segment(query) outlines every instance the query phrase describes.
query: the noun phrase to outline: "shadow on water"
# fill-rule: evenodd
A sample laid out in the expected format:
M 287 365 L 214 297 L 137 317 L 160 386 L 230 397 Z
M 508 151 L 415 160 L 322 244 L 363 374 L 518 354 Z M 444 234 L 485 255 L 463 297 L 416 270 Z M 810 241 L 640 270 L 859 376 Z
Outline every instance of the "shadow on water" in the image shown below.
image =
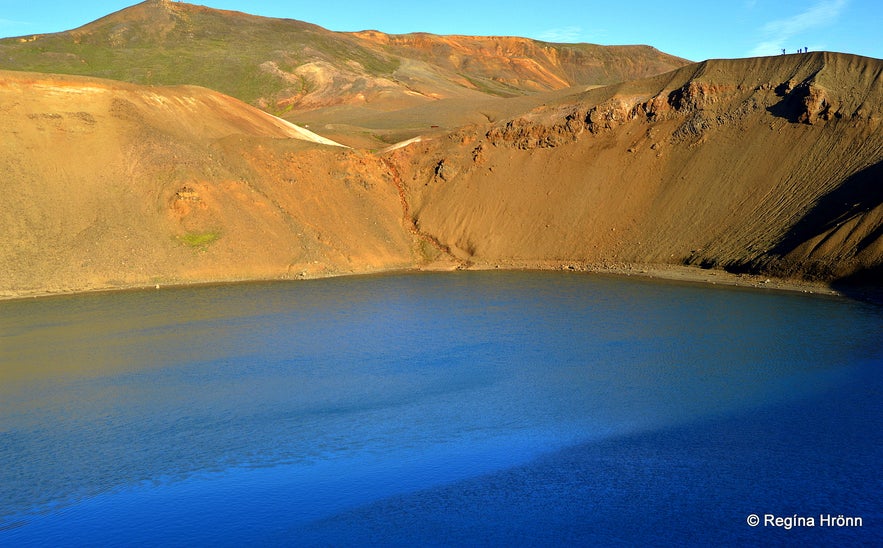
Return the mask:
M 850 514 L 881 507 L 880 454 L 883 450 L 881 310 L 842 300 L 572 274 L 471 272 L 325 280 L 302 284 L 267 284 L 3 304 L 0 331 L 0 545 L 211 544 L 292 545 L 657 544 L 670 538 L 701 545 L 723 543 L 707 530 L 724 525 L 737 534 L 722 540 L 758 543 L 762 537 L 745 538 L 748 512 L 825 511 Z M 833 503 L 803 506 L 817 492 Z M 867 519 L 882 523 L 877 509 Z
M 831 285 L 833 289 L 850 298 L 860 301 L 866 302 L 880 306 L 883 306 L 883 265 L 878 265 L 871 268 L 860 270 L 848 276 L 846 276 L 834 281 Z
M 873 464 L 883 458 L 883 450 L 878 433 L 883 425 L 880 414 L 872 412 L 882 378 L 871 363 L 863 380 L 834 393 L 796 403 L 760 408 L 726 417 L 576 445 L 541 457 L 526 465 L 436 488 L 386 499 L 288 533 L 308 542 L 313 540 L 352 545 L 369 542 L 402 546 L 429 538 L 453 545 L 474 541 L 474 530 L 485 529 L 484 543 L 505 545 L 657 545 L 661 544 L 728 545 L 793 543 L 855 545 L 883 538 L 879 508 L 871 495 L 881 488 L 881 475 Z M 814 517 L 814 527 L 749 526 L 745 519 L 752 514 Z M 864 522 L 861 528 L 821 527 L 819 515 L 860 516 Z M 870 413 L 867 421 L 857 418 L 861 413 Z

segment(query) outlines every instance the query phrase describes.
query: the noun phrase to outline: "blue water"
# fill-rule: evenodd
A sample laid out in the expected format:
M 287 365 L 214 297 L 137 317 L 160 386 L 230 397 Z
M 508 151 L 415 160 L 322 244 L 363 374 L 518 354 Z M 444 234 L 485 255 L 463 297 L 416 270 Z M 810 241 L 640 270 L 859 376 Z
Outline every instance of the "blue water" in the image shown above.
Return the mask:
M 839 298 L 643 281 L 572 273 L 484 273 L 381 276 L 72 296 L 0 303 L 0 545 L 432 545 L 597 545 L 846 544 L 883 542 L 883 309 Z M 750 515 L 815 516 L 816 527 L 748 526 Z M 862 527 L 820 527 L 821 514 L 862 517 Z

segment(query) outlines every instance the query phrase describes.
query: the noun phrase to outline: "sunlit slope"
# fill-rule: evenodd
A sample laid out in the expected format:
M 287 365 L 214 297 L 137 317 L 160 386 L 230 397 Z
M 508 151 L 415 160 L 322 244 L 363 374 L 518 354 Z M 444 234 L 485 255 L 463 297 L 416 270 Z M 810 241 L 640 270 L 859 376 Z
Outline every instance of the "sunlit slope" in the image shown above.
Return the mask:
M 881 60 L 838 54 L 812 54 L 698 63 L 658 77 L 592 90 L 495 125 L 465 130 L 452 139 L 424 142 L 396 152 L 411 199 L 413 219 L 419 230 L 437 240 L 460 262 L 476 264 L 605 264 L 631 262 L 693 265 L 828 280 L 863 273 L 872 277 L 883 261 L 883 135 L 881 131 Z
M 141 87 L 105 80 L 0 72 L 0 164 L 3 170 L 0 218 L 0 293 L 121 286 L 159 283 L 276 277 L 299 277 L 397 268 L 412 264 L 410 235 L 402 228 L 400 195 L 364 155 L 336 146 L 317 143 L 309 134 L 240 101 L 200 87 Z
M 395 111 L 431 104 L 441 99 L 479 100 L 489 97 L 509 97 L 581 85 L 607 84 L 667 72 L 688 62 L 646 46 L 602 46 L 587 44 L 555 44 L 514 37 L 437 36 L 428 34 L 388 35 L 377 32 L 341 33 L 296 20 L 267 18 L 176 2 L 148 0 L 68 32 L 0 39 L 0 69 L 95 76 L 143 84 L 193 84 L 214 89 L 299 123 L 299 113 L 310 113 L 312 122 L 348 124 L 350 116 Z M 437 125 L 437 115 L 420 119 L 420 126 Z M 343 111 L 321 112 L 333 107 L 348 107 Z
M 660 76 L 569 95 L 547 96 L 547 103 L 495 122 L 477 122 L 452 132 L 420 136 L 388 151 L 371 152 L 315 142 L 321 139 L 238 100 L 197 86 L 145 87 L 106 80 L 9 72 L 0 72 L 0 165 L 3 169 L 0 226 L 0 294 L 258 278 L 297 278 L 412 268 L 499 267 L 574 268 L 624 264 L 681 265 L 827 281 L 860 278 L 880 285 L 883 260 L 883 134 L 881 130 L 881 60 L 840 54 L 815 54 L 697 63 Z

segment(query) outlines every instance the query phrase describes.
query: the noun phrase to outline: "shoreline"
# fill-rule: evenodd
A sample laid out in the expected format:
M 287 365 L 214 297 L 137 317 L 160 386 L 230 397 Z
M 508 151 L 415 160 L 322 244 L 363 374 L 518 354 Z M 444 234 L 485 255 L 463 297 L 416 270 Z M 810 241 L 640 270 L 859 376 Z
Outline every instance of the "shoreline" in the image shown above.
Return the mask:
M 850 294 L 835 288 L 830 283 L 778 278 L 770 276 L 747 274 L 735 274 L 719 269 L 703 269 L 695 266 L 635 263 L 596 264 L 564 263 L 526 263 L 519 266 L 509 265 L 505 267 L 496 265 L 473 265 L 466 270 L 521 270 L 582 272 L 623 277 L 631 277 L 652 280 L 684 282 L 704 285 L 793 292 L 851 298 Z
M 272 277 L 238 278 L 146 284 L 133 283 L 125 285 L 88 287 L 77 289 L 44 289 L 0 291 L 0 302 L 100 293 L 159 290 L 164 289 L 265 282 L 312 280 L 349 276 L 387 275 L 408 273 L 474 271 L 531 271 L 544 272 L 555 271 L 585 273 L 691 283 L 704 285 L 793 292 L 861 299 L 864 293 L 867 300 L 883 304 L 873 296 L 883 293 L 883 289 L 873 288 L 866 292 L 860 290 L 853 292 L 840 290 L 828 283 L 776 278 L 769 276 L 745 274 L 735 274 L 718 269 L 704 269 L 692 266 L 624 263 L 610 264 L 586 264 L 573 262 L 547 261 L 509 261 L 505 263 L 478 263 L 461 266 L 450 263 L 438 263 L 416 268 L 358 272 L 333 273 L 306 278 Z

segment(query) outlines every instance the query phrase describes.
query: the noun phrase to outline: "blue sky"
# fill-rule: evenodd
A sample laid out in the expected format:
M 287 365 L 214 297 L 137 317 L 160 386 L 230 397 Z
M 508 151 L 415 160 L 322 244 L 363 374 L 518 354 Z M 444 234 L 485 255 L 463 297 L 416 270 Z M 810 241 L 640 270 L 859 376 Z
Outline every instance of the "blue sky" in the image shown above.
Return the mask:
M 515 0 L 420 0 L 360 1 L 204 0 L 196 3 L 266 16 L 298 19 L 339 31 L 374 29 L 390 33 L 402 33 L 420 31 L 442 34 L 514 35 L 559 42 L 586 42 L 600 44 L 649 44 L 663 51 L 693 60 L 780 54 L 784 47 L 789 53 L 805 47 L 815 50 L 829 50 L 883 58 L 883 0 L 705 0 L 697 1 L 629 0 L 541 0 L 524 4 Z M 0 36 L 15 36 L 68 30 L 138 2 L 134 0 L 82 0 L 75 2 L 59 2 L 55 0 L 0 0 Z

